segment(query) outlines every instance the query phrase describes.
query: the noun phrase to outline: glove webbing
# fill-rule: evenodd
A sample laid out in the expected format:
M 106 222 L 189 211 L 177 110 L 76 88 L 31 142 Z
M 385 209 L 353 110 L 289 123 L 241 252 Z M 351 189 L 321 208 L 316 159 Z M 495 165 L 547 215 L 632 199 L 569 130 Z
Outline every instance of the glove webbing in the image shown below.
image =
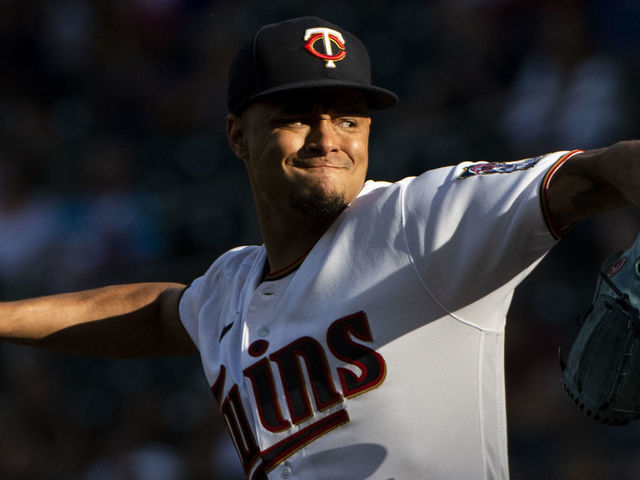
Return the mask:
M 630 318 L 635 328 L 640 330 L 640 313 L 630 302 L 629 296 L 625 293 L 621 291 L 609 277 L 602 271 L 599 272 L 600 276 L 615 293 L 618 297 L 617 301 L 622 309 L 626 312 L 630 314 Z

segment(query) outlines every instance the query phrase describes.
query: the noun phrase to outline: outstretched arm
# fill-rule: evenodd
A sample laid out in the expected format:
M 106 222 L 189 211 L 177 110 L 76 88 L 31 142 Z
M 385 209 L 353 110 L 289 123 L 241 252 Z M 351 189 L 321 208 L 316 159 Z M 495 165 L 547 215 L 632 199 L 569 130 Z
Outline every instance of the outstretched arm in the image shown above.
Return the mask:
M 0 302 L 0 337 L 12 342 L 91 356 L 126 358 L 149 356 L 168 356 L 194 354 L 198 351 L 180 322 L 178 311 L 178 304 L 185 285 L 170 283 L 140 283 L 135 284 L 110 286 L 96 289 L 9 302 Z
M 569 158 L 552 177 L 547 190 L 547 200 L 551 221 L 561 231 L 565 230 L 574 223 L 600 213 L 631 204 L 640 206 L 640 141 L 635 140 L 616 143 L 610 147 L 587 151 Z

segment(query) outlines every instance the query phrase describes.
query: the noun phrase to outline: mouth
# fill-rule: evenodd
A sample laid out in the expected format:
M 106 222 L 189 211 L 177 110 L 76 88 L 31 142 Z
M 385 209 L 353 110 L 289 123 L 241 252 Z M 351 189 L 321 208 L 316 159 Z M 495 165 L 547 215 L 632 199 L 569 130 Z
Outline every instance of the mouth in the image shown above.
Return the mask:
M 297 168 L 309 170 L 320 169 L 345 169 L 349 168 L 350 164 L 347 160 L 337 159 L 316 158 L 312 158 L 304 159 L 297 158 L 292 161 L 292 166 Z

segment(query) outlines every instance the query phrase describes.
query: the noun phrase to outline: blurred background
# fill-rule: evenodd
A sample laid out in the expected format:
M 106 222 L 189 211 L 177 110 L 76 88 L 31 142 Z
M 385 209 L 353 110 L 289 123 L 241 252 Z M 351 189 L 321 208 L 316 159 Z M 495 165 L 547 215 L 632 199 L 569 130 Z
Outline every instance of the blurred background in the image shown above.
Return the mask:
M 398 92 L 402 102 L 393 111 L 375 113 L 370 178 L 393 181 L 432 168 L 470 160 L 510 161 L 556 150 L 601 147 L 620 139 L 639 136 L 640 2 L 633 0 L 552 1 L 516 0 L 245 1 L 171 0 L 0 0 L 1 71 L 0 78 L 0 299 L 7 300 L 121 282 L 152 280 L 189 282 L 201 274 L 220 253 L 234 245 L 261 242 L 242 165 L 229 151 L 224 137 L 226 73 L 236 49 L 262 24 L 304 14 L 319 15 L 356 33 L 370 49 L 375 83 Z M 242 479 L 234 451 L 225 437 L 198 358 L 113 361 L 77 357 L 0 344 L 0 474 L 3 479 L 157 480 Z M 640 479 L 640 426 L 606 427 L 582 415 L 561 389 L 557 347 L 568 349 L 577 331 L 576 318 L 589 308 L 599 264 L 612 252 L 626 248 L 640 230 L 639 212 L 628 208 L 575 227 L 518 290 L 507 327 L 507 388 L 512 479 Z

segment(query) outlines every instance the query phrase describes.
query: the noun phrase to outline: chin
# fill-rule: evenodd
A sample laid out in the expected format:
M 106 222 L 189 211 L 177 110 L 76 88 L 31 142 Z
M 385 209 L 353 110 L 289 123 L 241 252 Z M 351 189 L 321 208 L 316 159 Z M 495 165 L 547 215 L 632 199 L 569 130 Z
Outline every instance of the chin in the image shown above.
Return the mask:
M 320 187 L 319 188 L 307 189 L 304 191 L 297 190 L 290 193 L 289 202 L 291 208 L 302 216 L 326 220 L 337 217 L 348 203 L 345 198 L 345 194 L 332 191 L 327 191 Z

